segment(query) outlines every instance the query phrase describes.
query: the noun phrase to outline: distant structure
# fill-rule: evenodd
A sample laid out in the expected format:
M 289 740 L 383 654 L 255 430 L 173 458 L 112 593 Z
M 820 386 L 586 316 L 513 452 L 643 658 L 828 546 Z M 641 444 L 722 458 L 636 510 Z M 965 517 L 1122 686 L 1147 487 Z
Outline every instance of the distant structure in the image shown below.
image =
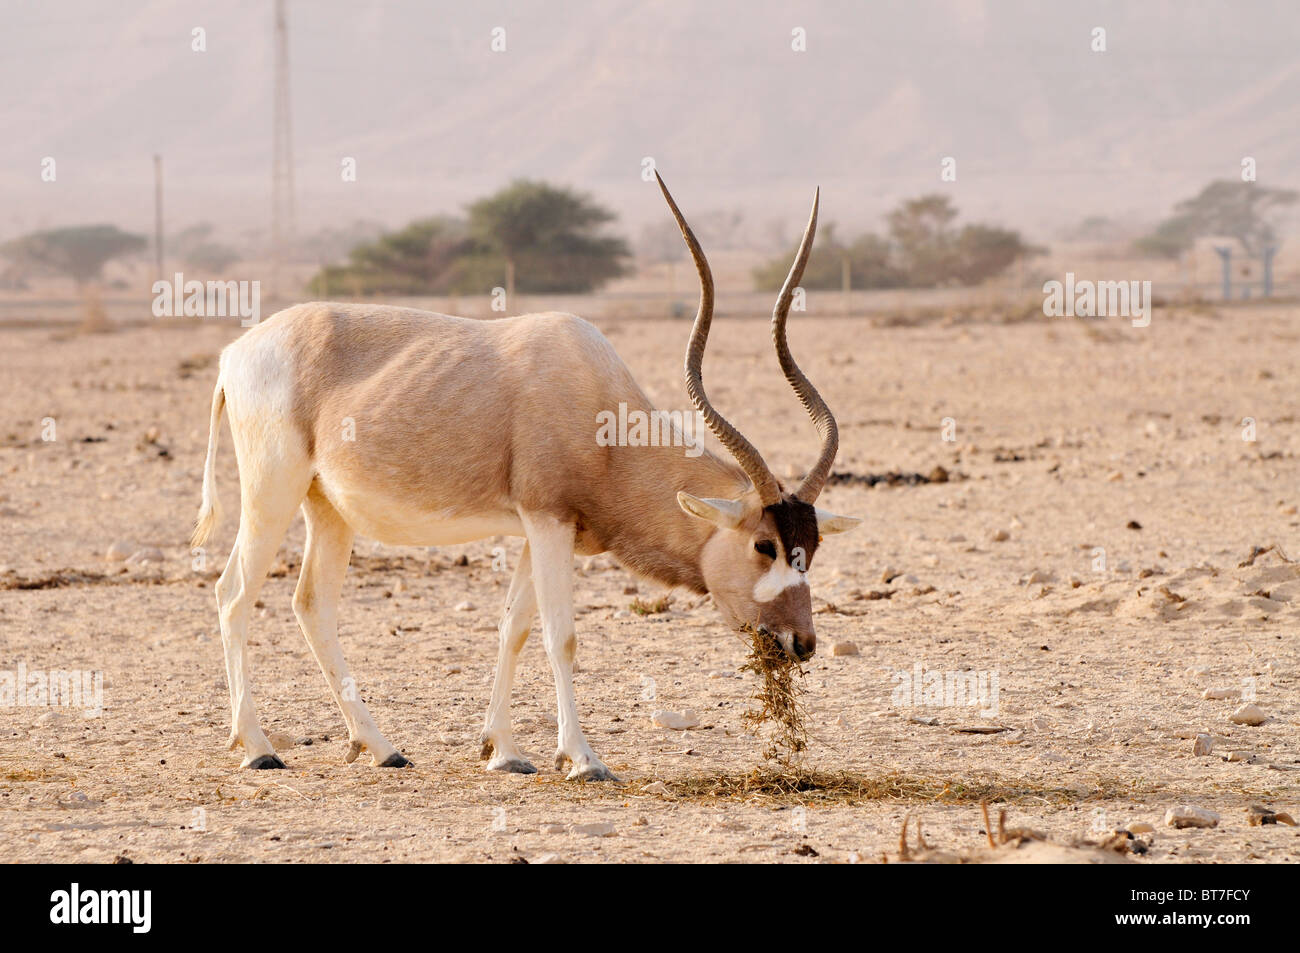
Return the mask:
M 1273 284 L 1273 261 L 1278 248 L 1271 245 L 1263 248 L 1258 255 L 1245 250 L 1236 270 L 1238 298 L 1245 299 L 1252 297 L 1252 288 L 1257 288 L 1263 298 L 1271 297 Z M 1220 257 L 1222 269 L 1222 295 L 1224 300 L 1232 300 L 1234 296 L 1233 282 L 1234 270 L 1232 261 L 1234 249 L 1232 245 L 1215 245 L 1214 250 Z
M 163 161 L 161 155 L 156 154 L 153 156 L 155 179 L 155 256 L 156 276 L 158 280 L 166 280 L 164 273 L 163 191 Z
M 273 299 L 280 294 L 283 269 L 293 245 L 295 226 L 295 216 L 286 4 L 284 0 L 275 0 L 274 17 L 274 52 L 275 62 L 273 108 L 273 138 L 271 216 L 271 250 L 272 262 L 270 295 Z

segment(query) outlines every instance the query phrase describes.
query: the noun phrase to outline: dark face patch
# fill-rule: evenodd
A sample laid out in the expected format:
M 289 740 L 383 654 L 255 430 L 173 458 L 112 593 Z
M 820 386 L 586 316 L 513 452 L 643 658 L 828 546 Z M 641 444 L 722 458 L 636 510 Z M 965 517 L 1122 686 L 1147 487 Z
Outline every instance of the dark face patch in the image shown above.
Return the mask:
M 802 564 L 796 567 L 805 571 L 810 568 L 813 556 L 819 544 L 819 537 L 815 506 L 786 495 L 780 501 L 765 508 L 764 512 L 772 517 L 780 537 L 787 562 L 794 565 L 796 559 L 802 556 Z

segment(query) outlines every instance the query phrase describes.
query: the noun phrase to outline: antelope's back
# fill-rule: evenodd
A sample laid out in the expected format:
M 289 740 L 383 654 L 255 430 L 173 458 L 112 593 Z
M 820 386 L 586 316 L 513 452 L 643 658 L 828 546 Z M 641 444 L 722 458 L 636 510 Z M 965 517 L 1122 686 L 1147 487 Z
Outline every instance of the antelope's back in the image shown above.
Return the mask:
M 431 511 L 462 513 L 498 510 L 519 501 L 542 509 L 557 486 L 598 477 L 604 450 L 596 445 L 597 413 L 626 403 L 648 407 L 648 402 L 606 338 L 592 325 L 573 315 L 550 313 L 483 321 L 391 306 L 312 303 L 285 309 L 246 333 L 222 355 L 222 380 L 284 375 L 279 387 L 226 388 L 232 418 L 272 411 L 285 414 L 326 489 L 342 493 L 352 486 L 419 502 Z

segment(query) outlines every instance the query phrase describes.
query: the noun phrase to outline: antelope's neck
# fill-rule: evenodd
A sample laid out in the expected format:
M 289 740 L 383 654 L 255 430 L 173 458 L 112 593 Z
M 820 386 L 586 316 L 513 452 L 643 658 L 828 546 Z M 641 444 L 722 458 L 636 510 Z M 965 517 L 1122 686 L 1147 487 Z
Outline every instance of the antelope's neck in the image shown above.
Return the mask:
M 620 453 L 611 454 L 608 474 L 613 492 L 609 496 L 618 512 L 584 512 L 584 529 L 593 550 L 611 552 L 631 571 L 671 587 L 682 587 L 703 595 L 707 590 L 701 568 L 702 550 L 714 530 L 712 524 L 684 513 L 676 499 L 680 490 L 699 497 L 737 498 L 749 488 L 749 481 L 738 467 L 705 451 L 694 457 L 686 455 L 683 447 L 620 448 Z

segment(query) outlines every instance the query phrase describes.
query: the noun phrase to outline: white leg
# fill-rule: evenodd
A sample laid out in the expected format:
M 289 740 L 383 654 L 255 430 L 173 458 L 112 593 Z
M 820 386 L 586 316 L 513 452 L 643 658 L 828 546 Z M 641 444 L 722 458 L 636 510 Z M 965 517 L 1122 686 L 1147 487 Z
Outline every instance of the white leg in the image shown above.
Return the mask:
M 491 757 L 486 770 L 530 774 L 537 770 L 519 751 L 513 739 L 510 715 L 510 702 L 518 655 L 530 633 L 531 624 L 537 609 L 537 601 L 532 579 L 530 547 L 526 541 L 513 574 L 499 628 L 499 650 L 490 703 L 480 741 L 482 745 L 481 757 Z
M 532 553 L 533 581 L 540 609 L 545 646 L 555 679 L 558 709 L 559 741 L 555 764 L 559 769 L 566 761 L 573 762 L 568 779 L 595 780 L 617 780 L 591 749 L 580 728 L 572 680 L 572 665 L 576 650 L 572 589 L 575 528 L 547 515 L 522 513 L 521 517 Z
M 284 768 L 283 764 L 259 725 L 252 693 L 247 636 L 251 612 L 285 533 L 305 490 L 287 479 L 272 490 L 259 495 L 254 487 L 244 487 L 240 526 L 229 562 L 215 586 L 232 709 L 232 729 L 228 744 L 230 750 L 242 745 L 245 753 L 242 766 L 257 768 Z
M 337 634 L 337 613 L 340 593 L 352 549 L 353 532 L 331 504 L 313 486 L 302 506 L 307 532 L 303 564 L 293 603 L 295 613 L 308 644 L 321 669 L 348 728 L 350 745 L 344 761 L 352 763 L 364 749 L 370 752 L 374 766 L 403 767 L 410 763 L 380 732 L 361 698 L 343 655 Z

